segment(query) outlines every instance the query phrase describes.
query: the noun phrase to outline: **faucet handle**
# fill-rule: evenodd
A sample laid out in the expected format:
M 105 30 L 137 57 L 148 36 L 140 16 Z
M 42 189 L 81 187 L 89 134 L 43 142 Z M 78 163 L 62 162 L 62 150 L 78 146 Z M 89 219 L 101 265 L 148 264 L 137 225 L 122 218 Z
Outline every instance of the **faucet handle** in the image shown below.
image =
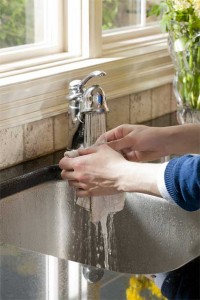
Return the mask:
M 106 75 L 106 72 L 102 71 L 95 71 L 90 73 L 79 83 L 81 84 L 81 88 L 83 88 L 88 81 L 94 77 L 101 77 Z
M 81 80 L 74 80 L 69 83 L 69 93 L 66 97 L 67 99 L 71 101 L 71 100 L 78 99 L 80 97 L 82 97 L 83 91 L 84 90 L 80 89 L 81 85 Z

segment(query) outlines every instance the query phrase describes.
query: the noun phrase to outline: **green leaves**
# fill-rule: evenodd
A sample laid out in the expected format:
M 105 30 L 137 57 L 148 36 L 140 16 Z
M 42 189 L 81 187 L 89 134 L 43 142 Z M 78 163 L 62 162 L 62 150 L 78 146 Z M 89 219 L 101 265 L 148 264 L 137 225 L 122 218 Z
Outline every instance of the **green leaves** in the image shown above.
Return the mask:
M 150 10 L 147 11 L 147 15 L 148 17 L 151 16 L 160 16 L 161 14 L 161 9 L 160 5 L 156 4 L 157 5 L 153 5 Z
M 2 48 L 20 45 L 26 44 L 26 4 L 27 0 L 1 0 L 0 3 L 0 48 Z
M 104 4 L 103 2 L 103 22 L 102 28 L 103 30 L 112 29 L 118 27 L 117 22 L 118 11 L 119 9 L 120 0 L 114 0 L 116 1 L 110 0 L 106 0 Z
M 163 31 L 169 32 L 169 48 L 172 59 L 177 72 L 177 90 L 183 103 L 191 108 L 200 110 L 200 95 L 199 93 L 200 79 L 200 19 L 195 12 L 191 1 L 189 6 L 184 6 L 179 2 L 175 7 L 175 2 L 172 0 L 161 1 L 160 5 L 157 4 L 152 7 L 148 14 L 149 15 L 161 16 L 161 26 Z M 174 10 L 178 7 L 182 8 L 179 10 Z
M 172 21 L 177 22 L 188 22 L 189 31 L 196 31 L 200 30 L 200 18 L 197 17 L 194 11 L 193 7 L 186 8 L 188 9 L 180 10 L 176 11 L 174 8 L 173 3 L 171 0 L 165 0 L 167 1 L 162 1 L 160 2 L 162 3 L 153 5 L 151 9 L 149 10 L 147 15 L 150 16 L 154 15 L 157 16 L 161 16 L 161 27 L 163 31 L 167 31 L 171 30 L 171 26 L 170 24 Z
M 171 18 L 170 14 L 166 13 L 167 14 L 164 14 L 160 22 L 161 27 L 162 31 L 167 32 L 170 30 L 171 26 Z
M 165 13 L 166 15 L 168 11 L 168 7 L 166 2 L 162 1 L 161 0 L 160 4 L 156 4 L 151 7 L 147 12 L 147 17 L 152 16 L 157 16 L 155 17 L 161 16 L 163 18 L 165 17 Z

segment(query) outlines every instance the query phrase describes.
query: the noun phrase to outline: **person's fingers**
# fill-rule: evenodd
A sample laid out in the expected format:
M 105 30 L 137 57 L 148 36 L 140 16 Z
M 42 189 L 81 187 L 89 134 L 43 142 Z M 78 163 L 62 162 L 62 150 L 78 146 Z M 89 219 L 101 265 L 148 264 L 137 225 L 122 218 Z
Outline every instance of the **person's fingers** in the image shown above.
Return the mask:
M 124 137 L 123 133 L 122 126 L 119 126 L 116 128 L 106 132 L 103 136 L 104 137 L 100 137 L 100 138 L 104 138 L 105 141 L 108 142 L 120 139 Z
M 137 156 L 137 152 L 129 148 L 126 148 L 121 151 L 123 155 L 127 160 L 137 162 L 139 161 L 139 158 Z
M 125 125 L 121 125 L 117 127 L 108 131 L 100 136 L 97 140 L 95 144 L 101 144 L 115 140 L 116 140 L 123 137 L 123 131 L 122 127 Z
M 76 196 L 79 197 L 85 197 L 92 196 L 90 192 L 87 190 L 81 189 L 77 189 L 76 192 Z
M 126 153 L 126 149 L 122 151 L 122 152 L 124 156 L 127 160 L 135 162 L 139 162 L 152 161 L 157 159 L 161 156 L 159 154 L 154 151 L 143 151 L 145 152 L 140 151 L 136 151 L 132 150 L 133 151 L 127 151 Z
M 76 175 L 75 177 L 75 172 L 71 171 L 71 172 L 63 170 L 61 173 L 61 175 L 62 179 L 67 180 L 77 180 Z
M 115 129 L 108 131 L 100 136 L 97 140 L 95 144 L 98 144 L 96 145 L 100 144 L 105 143 L 109 141 L 117 139 L 116 138 L 115 133 Z
M 78 150 L 78 154 L 81 156 L 91 154 L 97 152 L 97 147 L 93 146 L 86 148 L 79 148 Z
M 119 151 L 120 151 L 124 149 L 133 147 L 134 145 L 134 140 L 127 135 L 123 138 L 106 143 L 114 150 Z
M 96 141 L 94 145 L 98 146 L 104 144 L 106 144 L 107 140 L 106 139 L 106 135 L 105 137 L 106 134 L 105 133 L 101 135 Z
M 72 158 L 64 157 L 60 160 L 59 165 L 59 166 L 61 169 L 70 170 L 68 171 L 73 170 L 74 160 L 75 159 L 77 158 Z
M 135 130 L 137 127 L 142 125 L 137 125 L 123 124 L 125 125 L 121 125 L 111 130 L 106 132 L 104 135 L 104 139 L 108 142 L 109 142 L 120 139 L 124 138 L 127 135 L 131 132 Z
M 74 180 L 69 180 L 68 182 L 70 186 L 72 186 L 78 189 L 87 190 L 87 185 L 85 183 Z

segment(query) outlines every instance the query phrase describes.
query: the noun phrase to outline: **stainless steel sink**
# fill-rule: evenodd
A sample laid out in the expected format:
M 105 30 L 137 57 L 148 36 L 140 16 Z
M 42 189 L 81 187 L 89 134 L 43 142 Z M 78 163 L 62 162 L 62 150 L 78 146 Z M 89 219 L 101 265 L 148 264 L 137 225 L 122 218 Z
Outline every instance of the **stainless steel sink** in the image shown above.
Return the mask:
M 53 167 L 45 170 L 40 170 L 16 179 L 2 186 L 2 198 L 0 202 L 0 242 L 39 252 L 45 254 L 94 266 L 98 264 L 104 268 L 104 251 L 97 250 L 98 246 L 104 243 L 100 232 L 90 220 L 89 212 L 74 203 L 73 193 L 65 181 L 60 180 L 58 167 Z M 111 254 L 109 254 L 109 265 L 105 267 L 110 270 L 124 273 L 151 274 L 175 269 L 186 263 L 200 254 L 200 212 L 187 212 L 176 206 L 171 204 L 160 198 L 134 193 L 127 193 L 124 211 L 114 214 L 111 242 Z

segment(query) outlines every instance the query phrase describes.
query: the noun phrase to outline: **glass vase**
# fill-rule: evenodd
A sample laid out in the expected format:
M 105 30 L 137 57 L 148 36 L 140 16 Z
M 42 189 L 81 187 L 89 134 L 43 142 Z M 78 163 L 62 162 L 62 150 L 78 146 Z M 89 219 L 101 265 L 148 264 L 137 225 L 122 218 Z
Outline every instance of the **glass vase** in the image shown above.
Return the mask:
M 174 93 L 176 98 L 177 104 L 177 119 L 180 124 L 187 123 L 193 123 L 200 122 L 200 31 L 195 31 L 191 32 L 190 29 L 189 22 L 172 22 L 168 40 L 169 51 L 176 71 L 173 82 L 174 89 Z
M 174 77 L 173 84 L 173 91 L 175 95 L 177 106 L 177 120 L 179 124 L 190 123 L 200 123 L 200 111 L 199 107 L 193 107 L 192 103 L 191 102 L 191 98 L 186 98 L 186 94 L 182 93 L 182 92 L 186 85 L 183 81 L 182 75 L 181 77 L 178 71 Z M 192 93 L 193 91 L 192 86 L 190 87 L 186 87 L 187 89 L 187 93 Z
M 177 118 L 178 124 L 182 124 L 191 123 L 200 123 L 200 110 L 191 109 L 190 107 L 184 106 L 180 106 L 178 107 L 177 108 Z

